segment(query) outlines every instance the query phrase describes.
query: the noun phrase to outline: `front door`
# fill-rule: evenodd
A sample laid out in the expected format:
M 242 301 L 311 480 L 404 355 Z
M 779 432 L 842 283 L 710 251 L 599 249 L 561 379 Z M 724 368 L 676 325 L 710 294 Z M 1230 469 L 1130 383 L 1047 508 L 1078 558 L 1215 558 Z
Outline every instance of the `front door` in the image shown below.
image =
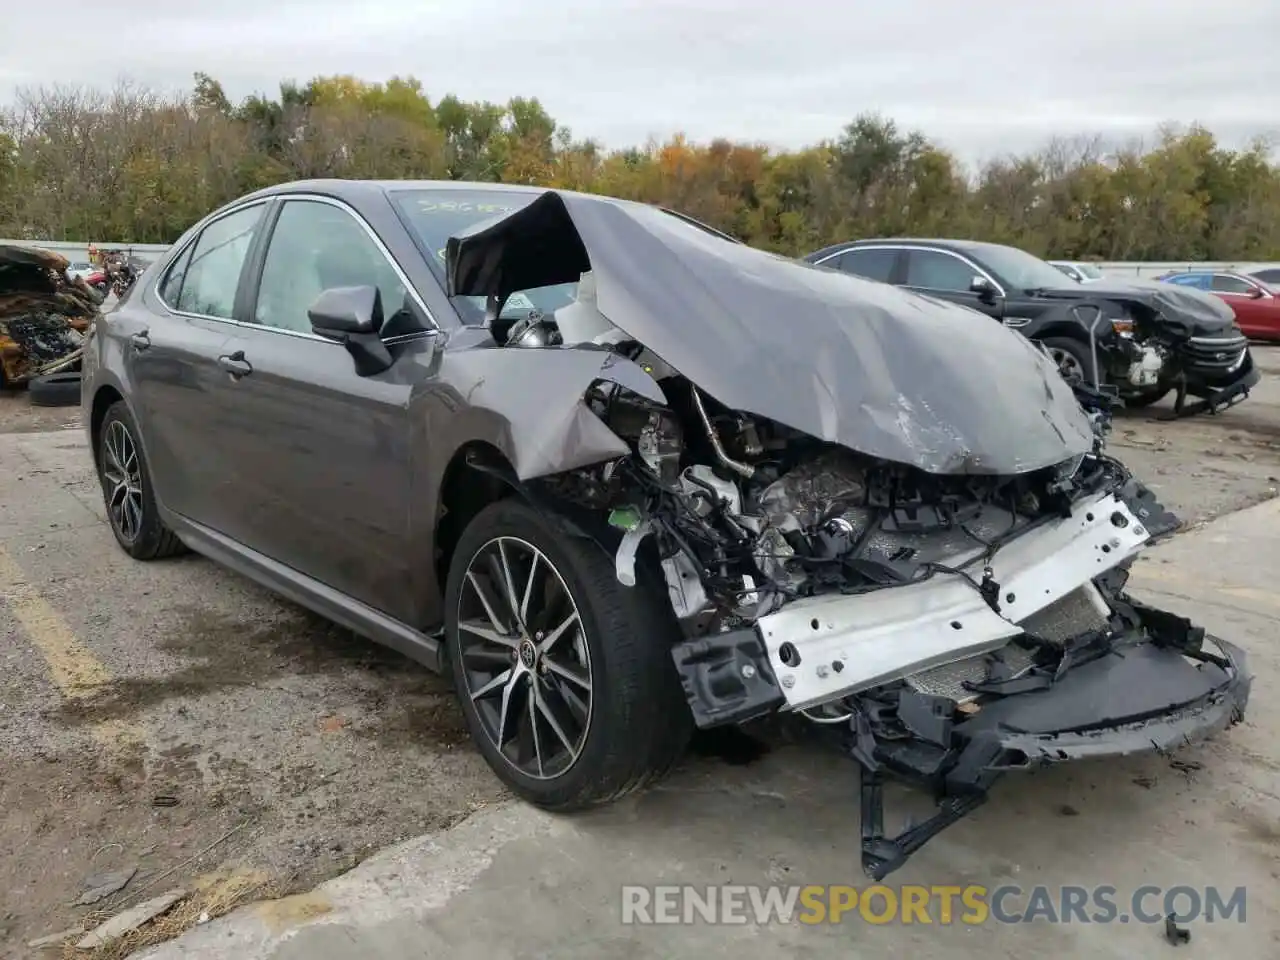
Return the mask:
M 982 276 L 990 282 L 995 291 L 994 281 L 971 262 L 953 253 L 941 250 L 912 249 L 907 254 L 904 285 L 920 293 L 930 295 L 969 307 L 998 320 L 1003 318 L 1005 304 L 1002 296 L 984 298 L 971 290 L 975 277 Z
M 412 607 L 406 539 L 409 520 L 411 471 L 408 405 L 415 383 L 425 377 L 424 369 L 410 362 L 373 376 L 359 376 L 345 346 L 313 333 L 306 311 L 324 288 L 370 284 L 378 287 L 388 316 L 410 301 L 398 271 L 355 215 L 340 205 L 319 200 L 286 199 L 270 235 L 249 321 L 223 349 L 229 371 L 217 446 L 227 459 L 237 497 L 222 532 L 272 559 L 402 620 Z
M 1271 324 L 1272 303 L 1264 290 L 1257 285 L 1241 277 L 1228 274 L 1213 274 L 1211 290 L 1231 306 L 1242 332 L 1251 337 L 1266 335 Z

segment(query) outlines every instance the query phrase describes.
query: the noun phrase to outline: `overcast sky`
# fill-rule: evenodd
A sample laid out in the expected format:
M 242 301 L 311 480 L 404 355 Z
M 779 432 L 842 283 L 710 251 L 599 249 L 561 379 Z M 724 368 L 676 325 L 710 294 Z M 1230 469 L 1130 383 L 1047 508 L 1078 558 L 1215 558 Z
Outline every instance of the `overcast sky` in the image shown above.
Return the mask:
M 794 147 L 832 136 L 858 112 L 879 111 L 946 144 L 970 160 L 1038 146 L 1053 135 L 1151 136 L 1160 122 L 1202 122 L 1233 147 L 1257 134 L 1280 135 L 1280 0 L 1082 0 L 1048 3 L 1041 0 L 891 0 L 457 0 L 216 0 L 200 4 L 161 0 L 27 2 L 6 0 L 0 19 L 0 103 L 9 101 L 18 87 L 58 82 L 106 86 L 123 77 L 166 90 L 187 88 L 196 69 L 213 74 L 234 100 L 256 91 L 276 92 L 281 77 L 304 81 L 318 74 L 351 73 L 372 81 L 412 73 L 434 99 L 450 91 L 466 99 L 506 100 L 512 96 L 537 96 L 556 120 L 613 148 L 682 130 L 698 141 L 719 135 Z

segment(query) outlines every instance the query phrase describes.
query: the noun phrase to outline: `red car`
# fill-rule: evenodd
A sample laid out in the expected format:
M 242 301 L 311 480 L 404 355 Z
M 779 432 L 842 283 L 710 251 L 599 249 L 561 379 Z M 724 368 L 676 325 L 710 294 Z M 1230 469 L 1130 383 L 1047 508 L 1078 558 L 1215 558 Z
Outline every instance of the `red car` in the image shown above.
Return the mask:
M 1280 341 L 1280 292 L 1258 278 L 1229 271 L 1196 270 L 1167 274 L 1157 278 L 1162 281 L 1201 289 L 1219 296 L 1231 306 L 1242 332 L 1251 339 Z

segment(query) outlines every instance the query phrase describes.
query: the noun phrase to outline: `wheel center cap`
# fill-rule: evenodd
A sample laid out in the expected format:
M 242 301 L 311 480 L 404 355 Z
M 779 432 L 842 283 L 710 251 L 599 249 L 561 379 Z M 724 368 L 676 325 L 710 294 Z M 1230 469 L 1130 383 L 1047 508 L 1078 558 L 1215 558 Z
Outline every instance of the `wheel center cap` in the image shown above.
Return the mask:
M 527 669 L 532 670 L 536 664 L 537 656 L 537 651 L 535 646 L 531 640 L 526 639 L 520 644 L 519 651 L 520 660 L 523 666 Z

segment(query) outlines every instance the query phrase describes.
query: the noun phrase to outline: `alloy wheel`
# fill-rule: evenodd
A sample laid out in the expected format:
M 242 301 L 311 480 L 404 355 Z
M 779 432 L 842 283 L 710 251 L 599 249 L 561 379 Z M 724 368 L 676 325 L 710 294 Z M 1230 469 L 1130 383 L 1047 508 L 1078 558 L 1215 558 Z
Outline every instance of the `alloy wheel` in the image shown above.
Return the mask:
M 112 420 L 107 427 L 103 445 L 103 475 L 105 482 L 107 507 L 113 524 L 122 538 L 131 544 L 136 540 L 141 530 L 143 517 L 143 501 L 141 467 L 135 443 L 126 425 L 121 420 Z
M 468 563 L 458 602 L 459 649 L 466 694 L 475 709 L 486 736 L 508 763 L 526 777 L 543 780 L 563 776 L 580 758 L 591 723 L 593 699 L 591 659 L 579 610 L 563 578 L 547 555 L 526 541 L 512 536 L 494 537 L 478 549 Z
M 1050 356 L 1057 365 L 1063 377 L 1069 380 L 1074 379 L 1084 379 L 1084 369 L 1078 358 L 1068 351 L 1056 347 L 1049 349 Z

